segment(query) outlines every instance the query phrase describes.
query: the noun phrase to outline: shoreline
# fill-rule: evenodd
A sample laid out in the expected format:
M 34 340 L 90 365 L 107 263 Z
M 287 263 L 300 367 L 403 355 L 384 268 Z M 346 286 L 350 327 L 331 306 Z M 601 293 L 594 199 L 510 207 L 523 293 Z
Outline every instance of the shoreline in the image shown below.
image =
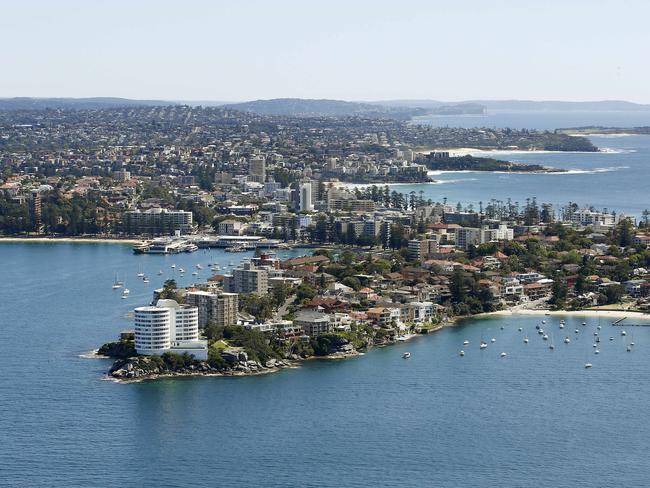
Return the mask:
M 300 368 L 303 362 L 320 360 L 329 361 L 345 360 L 365 356 L 371 349 L 388 347 L 396 344 L 408 342 L 420 336 L 427 336 L 446 328 L 459 326 L 466 320 L 495 317 L 532 316 L 573 316 L 609 318 L 639 318 L 650 322 L 650 314 L 632 311 L 598 310 L 552 310 L 548 309 L 528 310 L 507 310 L 497 311 L 465 316 L 458 316 L 436 325 L 425 333 L 410 334 L 403 339 L 385 344 L 374 346 L 366 350 L 343 353 L 336 353 L 326 356 L 313 356 L 296 360 L 286 360 L 289 366 L 267 368 L 260 370 L 248 372 L 236 371 L 227 373 L 198 371 L 161 374 L 131 379 L 114 377 L 107 373 L 101 379 L 125 384 L 174 378 L 214 377 L 240 377 L 257 376 L 275 373 L 287 369 L 295 369 Z M 88 359 L 113 359 L 108 357 L 86 353 L 79 356 Z
M 103 244 L 107 243 L 116 244 L 127 244 L 131 245 L 140 243 L 141 240 L 129 238 L 80 237 L 41 237 L 37 236 L 33 237 L 22 237 L 0 236 L 0 243 L 77 243 L 90 244 L 94 243 Z
M 412 151 L 416 154 L 428 154 L 432 152 L 449 152 L 450 156 L 454 157 L 471 156 L 491 155 L 542 154 L 617 154 L 614 152 L 601 150 L 607 148 L 601 148 L 597 151 L 570 151 L 548 150 L 505 149 L 501 148 L 483 148 L 461 147 L 455 147 L 453 148 L 420 148 Z

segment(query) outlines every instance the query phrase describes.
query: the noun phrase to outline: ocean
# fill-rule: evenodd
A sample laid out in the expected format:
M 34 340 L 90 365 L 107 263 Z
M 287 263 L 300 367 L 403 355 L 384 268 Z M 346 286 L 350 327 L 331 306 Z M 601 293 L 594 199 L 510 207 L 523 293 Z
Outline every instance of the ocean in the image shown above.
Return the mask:
M 464 206 L 471 204 L 477 209 L 481 201 L 485 204 L 492 199 L 505 201 L 509 198 L 524 205 L 527 198 L 536 197 L 538 202 L 551 203 L 557 208 L 570 202 L 599 209 L 607 208 L 639 218 L 644 209 L 650 208 L 650 135 L 613 135 L 609 136 L 589 136 L 590 140 L 603 151 L 596 153 L 583 153 L 499 151 L 484 152 L 478 151 L 474 155 L 532 164 L 536 164 L 568 170 L 568 173 L 540 174 L 523 174 L 476 172 L 431 172 L 432 183 L 391 185 L 394 190 L 406 193 L 422 191 L 425 199 L 441 201 L 445 198 L 454 205 L 459 202 Z M 550 130 L 555 128 L 585 126 L 602 126 L 623 127 L 650 126 L 650 112 L 509 112 L 497 111 L 485 116 L 445 116 L 418 118 L 415 122 L 437 126 L 483 127 L 505 127 Z
M 197 277 L 187 276 L 196 264 L 227 263 L 243 256 L 216 251 L 172 256 L 134 256 L 128 246 L 118 244 L 0 243 L 2 270 L 0 416 L 0 486 L 125 487 L 159 486 L 300 487 L 428 486 L 539 487 L 647 486 L 650 470 L 646 450 L 650 427 L 642 414 L 650 401 L 650 328 L 626 325 L 627 337 L 603 318 L 598 356 L 592 346 L 599 319 L 568 317 L 566 329 L 559 329 L 559 317 L 522 316 L 467 320 L 458 326 L 342 361 L 309 360 L 299 368 L 257 377 L 169 379 L 123 385 L 103 379 L 111 361 L 83 356 L 131 325 L 130 310 L 151 300 L 151 291 L 170 276 L 187 285 Z M 127 301 L 110 288 L 117 272 L 132 292 Z M 534 330 L 543 319 L 555 345 L 553 352 Z M 147 285 L 135 276 L 141 268 L 153 281 Z M 480 351 L 478 343 L 493 338 L 497 341 Z M 170 265 L 187 269 L 183 279 Z M 410 360 L 401 359 L 404 351 L 412 352 Z M 636 342 L 632 352 L 626 352 L 628 342 Z M 564 335 L 571 336 L 571 344 L 563 344 Z

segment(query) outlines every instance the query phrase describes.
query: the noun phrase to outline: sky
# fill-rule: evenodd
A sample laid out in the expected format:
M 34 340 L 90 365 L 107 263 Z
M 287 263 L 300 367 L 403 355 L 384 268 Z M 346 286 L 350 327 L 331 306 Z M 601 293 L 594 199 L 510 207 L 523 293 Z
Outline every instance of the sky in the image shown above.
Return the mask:
M 646 0 L 543 0 L 448 0 L 444 1 L 288 0 L 177 0 L 0 0 L 0 96 L 65 97 L 111 96 L 140 99 L 236 101 L 288 97 L 357 100 L 426 99 L 450 101 L 477 99 L 591 100 L 614 99 L 650 103 L 650 28 L 650 1 Z

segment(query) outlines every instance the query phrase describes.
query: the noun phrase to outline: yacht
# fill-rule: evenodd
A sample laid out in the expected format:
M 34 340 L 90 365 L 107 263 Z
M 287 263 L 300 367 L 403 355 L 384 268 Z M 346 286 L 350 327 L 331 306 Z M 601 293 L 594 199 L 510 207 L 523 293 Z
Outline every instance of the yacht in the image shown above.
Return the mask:
M 127 298 L 130 292 L 130 290 L 128 288 L 124 287 L 124 289 L 122 293 L 122 299 L 123 299 Z
M 524 343 L 527 344 L 529 341 L 528 337 L 525 337 L 524 339 Z
M 172 269 L 176 268 L 176 266 L 177 265 L 173 264 L 170 266 Z
M 148 283 L 150 282 L 149 278 L 145 276 L 144 278 L 143 276 L 143 283 Z
M 523 330 L 520 326 L 518 329 L 519 333 L 520 332 Z
M 595 354 L 599 354 L 599 350 L 597 348 L 594 352 Z
M 461 350 L 459 353 L 460 356 L 464 356 L 465 354 L 464 350 Z
M 203 269 L 202 265 L 200 264 L 196 264 L 196 268 L 200 270 Z
M 480 344 L 480 349 L 484 349 L 487 348 L 487 343 L 486 343 L 482 341 Z
M 570 343 L 570 339 L 569 337 L 565 337 L 564 342 L 565 343 L 567 344 Z
M 548 335 L 544 334 L 542 338 L 544 339 L 542 340 L 548 340 Z
M 621 332 L 621 336 L 626 336 L 626 331 L 624 330 L 622 331 Z
M 411 353 L 410 352 L 406 352 L 404 353 L 403 353 L 402 357 L 406 359 L 411 357 Z
M 183 268 L 179 268 L 179 272 L 182 273 L 186 272 L 185 271 Z
M 508 355 L 504 352 L 503 351 L 500 355 L 501 358 L 503 358 L 507 356 Z
M 493 338 L 491 340 L 492 343 L 496 342 L 496 340 L 497 339 Z
M 117 275 L 116 274 L 115 280 L 112 286 L 112 289 L 118 289 L 122 287 L 122 283 L 117 279 Z
M 592 364 L 590 363 L 585 363 L 584 367 L 587 368 L 587 369 L 592 367 Z
M 560 323 L 559 328 L 562 329 L 564 328 L 564 323 Z
M 582 325 L 585 326 L 588 324 L 586 322 L 582 322 Z
M 466 339 L 463 343 L 463 345 L 468 345 L 469 343 L 468 339 L 467 341 Z
M 199 273 L 197 271 L 193 271 L 195 272 L 192 272 L 192 276 L 198 276 Z

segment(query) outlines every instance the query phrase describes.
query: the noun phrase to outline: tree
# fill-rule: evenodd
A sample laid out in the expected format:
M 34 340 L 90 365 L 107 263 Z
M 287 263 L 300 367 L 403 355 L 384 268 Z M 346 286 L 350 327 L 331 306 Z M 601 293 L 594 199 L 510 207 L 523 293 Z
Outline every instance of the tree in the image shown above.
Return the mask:
M 451 278 L 449 287 L 452 295 L 452 301 L 456 303 L 462 302 L 466 296 L 465 287 L 464 272 L 460 269 L 455 269 Z

